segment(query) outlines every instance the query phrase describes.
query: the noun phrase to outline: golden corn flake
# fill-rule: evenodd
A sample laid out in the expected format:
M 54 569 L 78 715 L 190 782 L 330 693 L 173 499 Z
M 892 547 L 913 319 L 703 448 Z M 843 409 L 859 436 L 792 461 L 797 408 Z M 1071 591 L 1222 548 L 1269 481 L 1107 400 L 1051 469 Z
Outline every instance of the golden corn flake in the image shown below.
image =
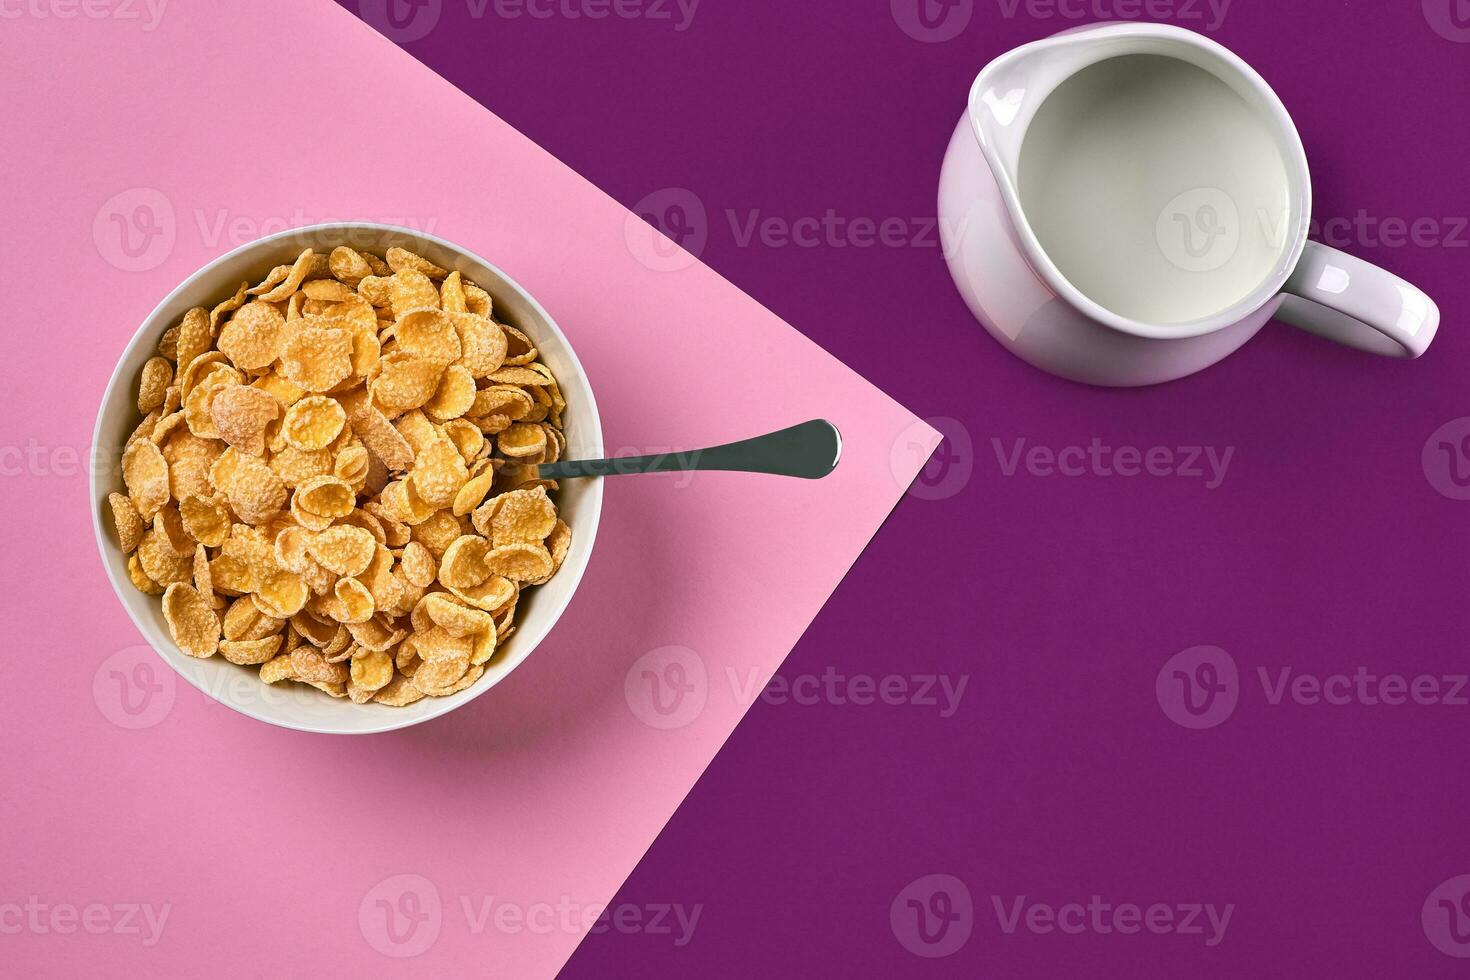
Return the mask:
M 357 704 L 406 706 L 426 696 L 444 697 L 472 686 L 509 636 L 522 590 L 550 579 L 566 558 L 572 533 L 556 512 L 554 482 L 538 480 L 536 466 L 560 458 L 567 444 L 560 425 L 566 402 L 531 337 L 493 319 L 493 298 L 477 284 L 398 246 L 383 257 L 343 246 L 280 263 L 255 285 L 242 283 L 212 308 L 192 308 L 168 330 L 136 379 L 140 421 L 122 450 L 123 491 L 109 494 L 107 505 L 134 586 L 159 596 L 175 642 L 191 657 L 214 655 L 258 672 L 264 683 L 295 681 Z
M 222 640 L 219 645 L 219 653 L 229 662 L 239 665 L 263 665 L 272 659 L 281 646 L 284 637 L 278 634 L 256 639 L 242 640 Z
M 410 480 L 412 489 L 420 500 L 435 510 L 448 506 L 453 502 L 459 490 L 469 478 L 468 469 L 457 449 L 447 439 L 437 441 L 416 457 Z
M 108 495 L 108 502 L 112 513 L 114 526 L 121 549 L 126 554 L 135 551 L 144 532 L 145 526 L 144 521 L 130 498 L 122 493 L 113 492 Z
M 150 440 L 143 439 L 130 444 L 124 452 L 122 459 L 122 475 L 129 495 L 142 520 L 149 521 L 170 500 L 168 465 L 158 447 Z
M 516 597 L 516 584 L 509 579 L 496 575 L 491 575 L 478 585 L 465 588 L 448 586 L 450 592 L 463 602 L 476 608 L 493 613 L 497 612 Z
M 221 624 L 208 599 L 190 585 L 175 583 L 168 586 L 164 593 L 162 602 L 163 614 L 174 641 L 181 651 L 192 657 L 204 659 L 211 656 L 217 651 L 221 633 Z
M 496 443 L 498 450 L 506 456 L 516 459 L 538 456 L 546 450 L 546 433 L 540 426 L 529 423 L 515 423 L 497 436 Z
M 249 597 L 242 597 L 233 601 L 227 609 L 223 618 L 223 633 L 226 640 L 235 641 L 253 640 L 265 638 L 277 633 L 285 626 L 285 620 L 271 617 L 261 612 Z
M 482 559 L 483 566 L 492 574 L 499 575 L 512 580 L 525 582 L 541 578 L 550 574 L 552 567 L 551 555 L 542 544 L 516 543 L 493 548 Z
M 351 486 L 337 477 L 328 475 L 313 478 L 297 487 L 291 502 L 291 514 L 302 527 L 317 531 L 325 530 L 336 520 L 347 517 L 355 508 L 356 495 Z
M 340 246 L 332 250 L 329 256 L 329 270 L 336 279 L 354 287 L 364 278 L 372 274 L 372 268 L 362 254 L 346 246 Z
M 434 394 L 424 406 L 425 414 L 435 422 L 442 423 L 461 418 L 473 405 L 476 394 L 475 380 L 467 368 L 452 364 L 443 374 Z
M 372 701 L 394 707 L 403 707 L 414 703 L 425 696 L 423 692 L 414 687 L 409 678 L 402 675 L 396 675 L 392 681 L 374 694 Z
M 277 265 L 269 272 L 264 280 L 246 291 L 248 295 L 255 296 L 268 292 L 276 286 L 285 281 L 291 270 L 291 265 Z
M 259 301 L 270 303 L 286 301 L 291 297 L 313 269 L 315 256 L 312 249 L 305 249 L 290 268 L 284 280 L 259 296 Z
M 457 418 L 445 423 L 442 428 L 443 433 L 456 447 L 468 465 L 480 460 L 481 454 L 487 451 L 487 443 L 484 435 L 474 423 L 464 418 Z M 483 460 L 489 466 L 489 460 Z
M 558 519 L 553 530 L 546 540 L 545 544 L 552 556 L 554 566 L 559 569 L 569 550 L 571 539 L 571 528 L 563 521 Z
M 218 342 L 219 348 L 238 369 L 255 370 L 267 367 L 281 356 L 286 340 L 287 329 L 285 315 L 269 302 L 257 300 L 244 306 L 232 315 L 221 331 Z
M 291 654 L 279 654 L 261 666 L 259 677 L 265 684 L 274 684 L 286 680 L 296 680 L 292 664 Z
M 337 620 L 345 624 L 359 624 L 368 621 L 376 611 L 376 600 L 370 590 L 357 578 L 345 577 L 338 580 L 334 587 L 334 595 L 337 601 L 338 611 Z
M 288 488 L 295 488 L 316 477 L 332 474 L 334 462 L 331 452 L 326 449 L 308 452 L 288 445 L 272 453 L 269 462 L 270 467 Z
M 212 405 L 213 399 L 227 387 L 241 385 L 240 373 L 225 365 L 214 364 L 204 371 L 195 385 L 183 398 L 183 414 L 189 430 L 201 439 L 219 439 L 220 434 L 213 420 Z
M 244 303 L 248 294 L 248 283 L 241 283 L 232 297 L 219 304 L 210 311 L 209 318 L 212 337 L 218 333 L 219 325 L 225 316 L 239 309 Z
M 201 595 L 213 599 L 215 595 L 207 548 L 203 544 L 196 545 L 193 561 L 193 573 L 194 587 Z
M 311 301 L 322 303 L 340 303 L 349 301 L 357 295 L 351 286 L 333 279 L 321 279 L 303 283 L 301 292 Z
M 212 421 L 221 440 L 242 452 L 255 456 L 263 456 L 265 452 L 267 426 L 277 418 L 280 412 L 280 404 L 272 395 L 260 389 L 239 385 L 231 385 L 218 392 L 209 404 Z
M 364 650 L 353 656 L 350 669 L 351 681 L 359 687 L 371 691 L 377 691 L 383 688 L 392 680 L 394 672 L 394 661 L 386 652 Z
M 307 547 L 311 556 L 325 568 L 341 576 L 355 576 L 367 569 L 375 554 L 377 542 L 369 532 L 359 527 L 343 525 L 329 528 L 314 535 L 309 541 Z
M 292 617 L 305 606 L 308 596 L 308 589 L 302 575 L 287 571 L 279 571 L 265 577 L 252 597 L 262 612 L 273 618 L 284 619 Z
M 358 292 L 375 308 L 389 307 L 391 303 L 391 288 L 394 281 L 390 270 L 382 273 L 377 272 L 362 279 L 358 285 Z
M 245 522 L 257 524 L 270 518 L 286 504 L 287 491 L 281 479 L 266 463 L 256 456 L 242 455 L 236 456 L 236 464 L 227 486 L 222 487 L 233 510 Z
M 542 487 L 512 491 L 495 497 L 489 521 L 492 541 L 496 547 L 519 542 L 542 542 L 552 533 L 557 521 L 556 508 Z
M 467 313 L 448 313 L 459 338 L 461 351 L 460 362 L 475 378 L 486 378 L 503 367 L 508 349 L 507 335 L 502 327 L 486 317 Z
M 400 273 L 406 270 L 416 271 L 432 279 L 443 279 L 448 275 L 447 271 L 416 254 L 398 247 L 390 247 L 386 253 L 386 260 L 389 267 L 396 273 Z
M 360 487 L 366 480 L 370 465 L 369 454 L 363 445 L 352 445 L 341 451 L 333 462 L 333 475 L 354 488 Z
M 483 583 L 492 574 L 485 560 L 491 545 L 486 539 L 471 535 L 466 535 L 458 538 L 446 549 L 440 561 L 439 580 L 446 586 L 453 588 L 470 589 Z
M 387 415 L 397 415 L 424 405 L 435 395 L 445 367 L 444 363 L 407 352 L 399 351 L 383 357 L 380 362 L 380 372 L 371 387 L 373 402 Z
M 395 419 L 394 426 L 408 442 L 416 456 L 422 453 L 439 440 L 439 431 L 422 411 L 412 410 Z
M 148 359 L 141 372 L 137 404 L 138 410 L 145 414 L 153 409 L 160 408 L 164 403 L 167 391 L 173 380 L 173 366 L 167 358 L 160 356 Z
M 303 451 L 312 451 L 326 448 L 338 437 L 346 423 L 346 412 L 337 400 L 321 395 L 311 395 L 298 400 L 287 410 L 281 433 L 289 445 Z
M 477 510 L 491 488 L 495 475 L 493 468 L 486 468 L 483 472 L 467 481 L 456 494 L 452 504 L 453 515 L 463 516 Z M 476 528 L 484 535 L 486 530 L 477 523 Z
M 446 510 L 438 510 L 412 528 L 412 538 L 426 547 L 436 558 L 440 558 L 458 537 L 469 533 L 469 528 L 464 527 L 462 521 Z
M 177 337 L 175 362 L 181 369 L 186 367 L 195 359 L 209 350 L 213 341 L 208 311 L 201 307 L 196 307 L 188 311 L 181 320 Z
M 538 354 L 537 349 L 527 336 L 516 328 L 507 324 L 502 324 L 502 328 L 507 335 L 508 349 L 505 361 L 505 365 L 519 366 L 528 365 L 535 361 Z
M 454 637 L 467 637 L 493 628 L 493 621 L 489 613 L 457 602 L 444 593 L 432 593 L 425 596 L 420 605 L 431 624 L 441 628 Z
M 413 585 L 425 589 L 434 582 L 438 573 L 437 564 L 434 557 L 422 543 L 411 540 L 403 549 L 400 561 L 406 578 Z
M 467 312 L 463 278 L 460 272 L 456 271 L 447 276 L 440 285 L 441 306 L 445 311 L 454 312 Z
M 131 582 L 139 591 L 152 595 L 159 595 L 163 593 L 163 587 L 149 577 L 142 567 L 139 555 L 135 553 L 128 557 L 127 570 Z
M 281 357 L 281 371 L 288 380 L 309 392 L 325 392 L 349 376 L 352 370 L 352 342 L 349 330 L 337 325 L 341 320 L 318 321 L 314 318 L 306 318 L 295 328 L 285 344 Z
M 388 294 L 395 321 L 411 311 L 428 308 L 438 309 L 440 302 L 439 293 L 430 278 L 417 270 L 407 268 L 395 272 L 388 284 Z
M 345 684 L 349 677 L 349 668 L 340 662 L 336 663 L 329 662 L 323 652 L 310 647 L 299 647 L 290 654 L 292 671 L 296 679 L 310 683 Z
M 460 337 L 449 314 L 437 309 L 418 309 L 401 316 L 395 326 L 395 336 L 399 349 L 429 360 L 439 361 L 446 366 L 460 359 L 462 351 Z
M 351 427 L 366 449 L 392 471 L 405 471 L 414 463 L 414 453 L 410 445 L 381 412 L 369 405 L 360 415 L 350 416 Z

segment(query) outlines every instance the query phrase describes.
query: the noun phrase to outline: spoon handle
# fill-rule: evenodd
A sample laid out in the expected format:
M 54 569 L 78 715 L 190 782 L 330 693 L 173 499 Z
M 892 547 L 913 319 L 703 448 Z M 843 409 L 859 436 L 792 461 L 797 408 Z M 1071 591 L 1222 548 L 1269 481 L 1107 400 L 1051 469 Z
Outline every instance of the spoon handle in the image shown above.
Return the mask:
M 742 441 L 709 448 L 636 457 L 560 462 L 539 466 L 539 477 L 545 479 L 592 477 L 678 471 L 739 471 L 814 479 L 825 477 L 835 469 L 841 450 L 841 437 L 836 427 L 826 420 L 813 420 L 782 430 Z

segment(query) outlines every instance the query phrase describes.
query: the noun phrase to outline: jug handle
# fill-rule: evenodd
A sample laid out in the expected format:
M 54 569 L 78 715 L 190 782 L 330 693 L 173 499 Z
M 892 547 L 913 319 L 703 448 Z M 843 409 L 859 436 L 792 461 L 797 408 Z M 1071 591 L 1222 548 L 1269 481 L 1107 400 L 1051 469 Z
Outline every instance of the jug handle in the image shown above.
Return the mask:
M 1308 241 L 1300 261 L 1283 288 L 1288 295 L 1276 318 L 1305 330 L 1361 350 L 1387 356 L 1414 358 L 1423 354 L 1436 334 L 1440 318 L 1438 307 L 1428 295 L 1395 274 L 1329 246 Z

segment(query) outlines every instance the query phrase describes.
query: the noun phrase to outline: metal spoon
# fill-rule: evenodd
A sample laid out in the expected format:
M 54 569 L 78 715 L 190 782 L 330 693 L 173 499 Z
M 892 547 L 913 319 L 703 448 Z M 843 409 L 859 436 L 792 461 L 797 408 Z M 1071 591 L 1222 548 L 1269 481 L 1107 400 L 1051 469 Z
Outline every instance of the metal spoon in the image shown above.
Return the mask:
M 710 448 L 636 457 L 559 462 L 539 466 L 538 474 L 541 479 L 555 479 L 682 471 L 739 471 L 815 479 L 825 477 L 835 469 L 841 452 L 841 435 L 827 420 L 813 420 L 786 429 L 738 442 Z

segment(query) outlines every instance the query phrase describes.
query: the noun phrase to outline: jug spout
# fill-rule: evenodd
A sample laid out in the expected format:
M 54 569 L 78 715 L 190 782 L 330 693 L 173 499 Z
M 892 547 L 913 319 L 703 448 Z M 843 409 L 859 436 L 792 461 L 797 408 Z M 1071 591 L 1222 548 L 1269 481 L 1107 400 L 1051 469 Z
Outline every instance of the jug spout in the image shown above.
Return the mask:
M 976 77 L 969 95 L 968 111 L 971 124 L 999 183 L 1014 189 L 1021 150 L 1027 130 L 1039 107 L 1058 86 L 1089 63 L 1088 50 L 1102 36 L 1107 35 L 1110 24 L 1073 29 L 1017 48 L 991 62 Z M 1115 25 L 1124 31 L 1131 25 Z

